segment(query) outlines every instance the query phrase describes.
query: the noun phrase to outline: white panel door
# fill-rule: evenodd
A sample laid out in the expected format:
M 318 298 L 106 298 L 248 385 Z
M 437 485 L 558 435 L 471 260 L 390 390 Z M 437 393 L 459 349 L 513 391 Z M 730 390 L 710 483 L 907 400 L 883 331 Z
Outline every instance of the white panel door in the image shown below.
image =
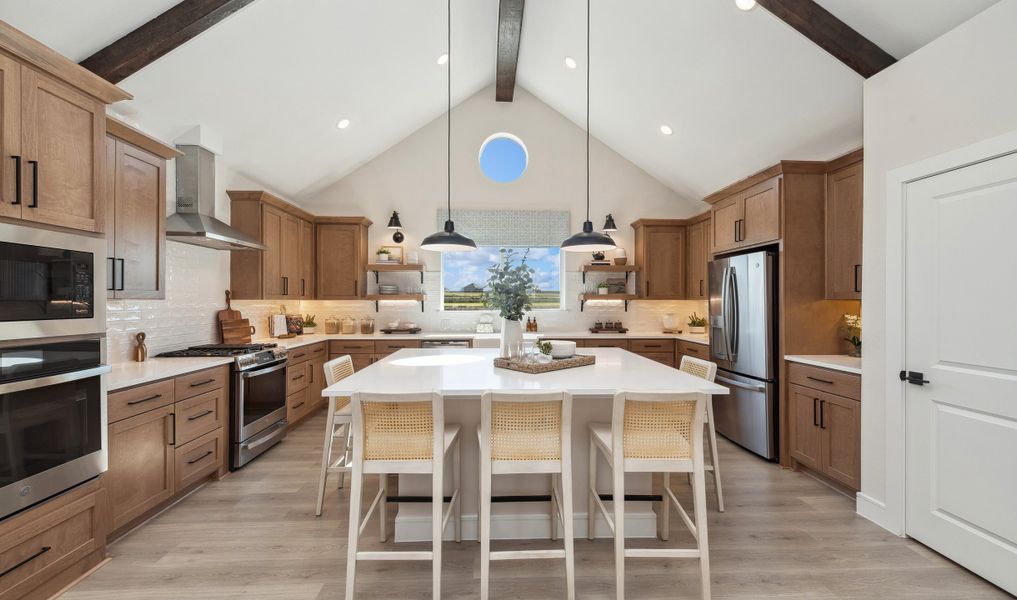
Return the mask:
M 1009 155 L 910 183 L 905 192 L 906 227 L 905 364 L 909 370 L 923 373 L 926 385 L 906 385 L 906 533 L 1005 589 L 1017 594 L 1017 155 Z

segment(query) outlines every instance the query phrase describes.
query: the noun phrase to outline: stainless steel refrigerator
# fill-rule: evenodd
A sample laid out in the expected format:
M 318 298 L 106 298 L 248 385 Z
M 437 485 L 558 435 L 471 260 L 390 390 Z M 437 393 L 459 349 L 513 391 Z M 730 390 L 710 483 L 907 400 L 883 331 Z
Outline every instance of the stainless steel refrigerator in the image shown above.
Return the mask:
M 716 396 L 714 404 L 715 426 L 718 433 L 758 455 L 771 460 L 777 458 L 777 443 L 775 354 L 777 342 L 775 310 L 776 305 L 775 262 L 773 252 L 762 251 L 713 260 L 709 265 L 709 292 L 711 360 L 718 365 L 716 382 L 730 389 L 730 396 Z

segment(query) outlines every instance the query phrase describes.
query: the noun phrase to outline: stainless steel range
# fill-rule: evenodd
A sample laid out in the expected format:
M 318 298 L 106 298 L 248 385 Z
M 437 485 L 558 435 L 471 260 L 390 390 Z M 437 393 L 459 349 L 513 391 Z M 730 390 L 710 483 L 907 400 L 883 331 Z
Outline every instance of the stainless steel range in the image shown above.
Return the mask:
M 288 424 L 286 420 L 286 381 L 287 351 L 272 344 L 248 344 L 244 345 L 208 345 L 191 347 L 185 350 L 162 353 L 159 357 L 232 357 L 230 396 L 230 467 L 233 471 L 243 466 L 284 438 Z

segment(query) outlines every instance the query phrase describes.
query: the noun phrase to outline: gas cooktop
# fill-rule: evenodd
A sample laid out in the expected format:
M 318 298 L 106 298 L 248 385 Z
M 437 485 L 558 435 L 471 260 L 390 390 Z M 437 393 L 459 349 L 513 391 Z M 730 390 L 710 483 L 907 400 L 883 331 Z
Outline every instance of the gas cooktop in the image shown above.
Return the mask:
M 268 344 L 241 344 L 237 345 L 227 344 L 214 344 L 195 346 L 186 349 L 160 353 L 158 357 L 231 357 L 251 354 L 277 347 L 277 344 L 270 343 Z

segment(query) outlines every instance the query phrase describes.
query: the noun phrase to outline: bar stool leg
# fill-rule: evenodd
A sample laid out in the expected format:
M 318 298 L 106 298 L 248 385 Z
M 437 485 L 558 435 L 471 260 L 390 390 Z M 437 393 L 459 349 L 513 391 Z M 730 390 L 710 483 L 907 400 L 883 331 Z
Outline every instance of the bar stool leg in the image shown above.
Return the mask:
M 355 578 L 358 546 L 361 506 L 361 500 L 363 476 L 361 463 L 355 462 L 352 469 L 351 478 L 350 509 L 350 517 L 348 521 L 348 552 L 346 582 L 346 600 L 354 600 Z
M 659 515 L 660 521 L 660 539 L 663 541 L 669 541 L 670 521 L 670 497 L 667 491 L 670 487 L 670 473 L 662 473 L 662 499 L 660 505 L 661 514 Z
M 480 596 L 481 600 L 488 600 L 489 594 L 490 562 L 490 534 L 492 481 L 490 449 L 481 444 L 480 449 L 480 477 L 479 524 L 480 528 L 479 535 L 481 547 L 480 567 L 481 571 L 481 589 Z
M 343 425 L 343 432 L 342 436 L 345 440 L 344 451 L 345 460 L 344 461 L 344 465 L 350 465 L 352 458 L 352 422 L 348 422 Z M 341 471 L 340 474 L 338 489 L 343 489 L 345 482 L 345 471 Z
M 558 529 L 559 509 L 554 492 L 554 489 L 558 487 L 559 474 L 552 473 L 550 476 L 550 482 L 551 498 L 549 503 L 550 527 L 550 540 L 554 541 L 558 539 Z
M 587 539 L 591 541 L 595 539 L 595 533 L 596 515 L 598 508 L 595 496 L 597 488 L 597 465 L 598 449 L 591 434 L 589 448 L 589 465 L 588 478 L 589 482 L 588 499 L 588 510 Z
M 707 510 L 705 488 L 705 474 L 701 457 L 693 475 L 694 483 L 693 488 L 694 508 L 697 533 L 697 546 L 700 553 L 701 585 L 702 600 L 711 600 L 711 590 L 707 522 Z
M 719 512 L 725 512 L 719 463 L 719 457 L 717 445 L 717 440 L 713 410 L 713 400 L 711 395 L 706 402 L 708 424 L 709 440 L 711 451 L 711 456 L 712 472 L 718 504 L 718 508 Z
M 378 507 L 379 511 L 379 538 L 380 542 L 387 542 L 387 507 L 388 485 L 388 478 L 387 474 L 379 474 L 379 488 L 382 494 Z
M 625 510 L 624 493 L 624 471 L 622 461 L 616 461 L 613 470 L 613 499 L 614 521 L 615 530 L 614 535 L 616 583 L 616 600 L 625 600 L 625 590 L 624 523 Z M 614 451 L 620 452 L 621 448 Z
M 462 542 L 462 508 L 461 475 L 461 438 L 457 436 L 453 453 L 453 489 L 458 492 L 459 496 L 456 500 L 453 517 L 454 521 L 454 538 L 457 543 Z
M 326 434 L 323 449 L 318 489 L 316 508 L 316 516 L 321 516 L 323 508 L 324 495 L 327 478 L 327 471 L 331 461 L 331 454 L 333 445 L 334 413 L 335 398 L 329 397 L 329 405 L 328 414 L 326 418 Z
M 432 476 L 432 588 L 432 600 L 439 600 L 441 592 L 442 551 L 443 531 L 442 524 L 444 512 L 443 508 L 444 486 L 443 476 L 444 466 L 444 457 L 434 458 L 434 472 Z
M 561 489 L 561 500 L 563 505 L 562 518 L 563 522 L 567 595 L 568 600 L 575 600 L 575 568 L 574 545 L 574 525 L 571 456 L 567 448 L 562 457 L 562 472 L 560 477 Z

